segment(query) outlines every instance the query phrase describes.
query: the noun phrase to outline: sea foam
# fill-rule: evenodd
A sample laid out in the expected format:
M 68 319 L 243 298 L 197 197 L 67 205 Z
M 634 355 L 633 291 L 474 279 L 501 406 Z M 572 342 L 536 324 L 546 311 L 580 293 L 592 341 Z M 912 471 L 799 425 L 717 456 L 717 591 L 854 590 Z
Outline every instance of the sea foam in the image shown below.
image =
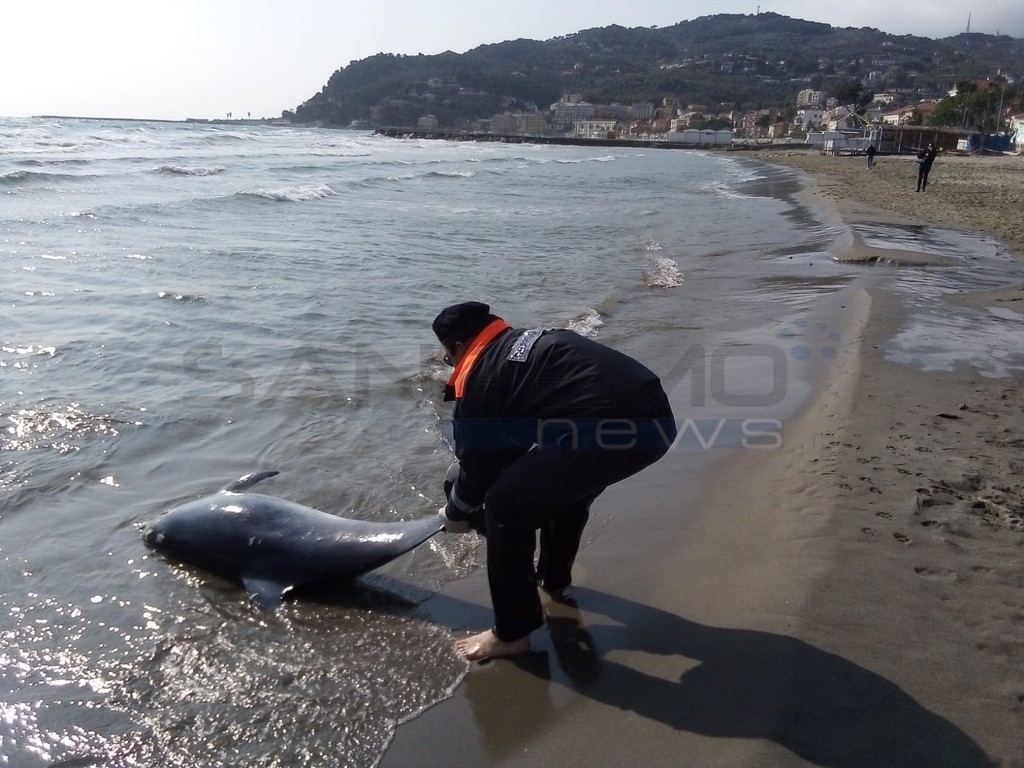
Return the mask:
M 600 328 L 605 324 L 599 312 L 593 308 L 589 308 L 568 323 L 567 328 L 583 336 L 589 337 L 593 337 L 597 335 Z
M 262 198 L 278 202 L 299 202 L 322 199 L 336 195 L 335 191 L 328 184 L 306 184 L 308 185 L 286 186 L 272 189 L 258 188 L 237 193 L 238 195 L 243 196 Z
M 684 278 L 676 261 L 668 257 L 660 256 L 653 259 L 644 274 L 644 282 L 648 287 L 657 288 L 668 288 L 677 287 L 683 284 Z
M 156 172 L 171 175 L 196 176 L 208 176 L 217 174 L 226 170 L 226 166 L 198 167 L 167 165 L 163 165 L 156 169 Z

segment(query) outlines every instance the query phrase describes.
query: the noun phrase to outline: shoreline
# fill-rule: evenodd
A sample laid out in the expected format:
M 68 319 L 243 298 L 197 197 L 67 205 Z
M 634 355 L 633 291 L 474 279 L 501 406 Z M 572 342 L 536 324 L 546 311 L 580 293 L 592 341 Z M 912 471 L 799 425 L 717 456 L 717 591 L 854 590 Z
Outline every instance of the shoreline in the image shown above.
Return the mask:
M 740 451 L 714 466 L 697 495 L 680 484 L 689 455 L 670 455 L 638 477 L 608 490 L 603 506 L 626 509 L 582 552 L 578 609 L 547 602 L 548 622 L 527 657 L 472 666 L 455 695 L 400 727 L 381 766 L 408 766 L 429 749 L 452 765 L 592 765 L 807 766 L 1024 766 L 1024 641 L 1019 630 L 1024 616 L 1024 459 L 1024 399 L 1019 378 L 986 378 L 972 371 L 924 372 L 885 359 L 883 349 L 905 313 L 900 299 L 866 279 L 823 299 L 816 311 L 843 325 L 843 349 L 797 417 L 786 421 L 785 445 L 776 451 Z M 913 190 L 912 165 L 896 164 L 864 196 L 843 174 L 870 173 L 858 159 L 803 155 L 781 163 L 811 173 L 798 199 L 849 234 L 836 247 L 841 258 L 870 261 L 879 256 L 849 226 L 856 221 L 954 225 L 955 193 L 930 196 L 927 219 L 901 203 L 896 188 Z M 488 609 L 486 586 L 478 573 L 424 606 L 456 631 Z M 965 300 L 1020 309 L 1012 287 Z M 927 193 L 953 187 L 951 167 L 937 164 Z M 985 217 L 960 228 L 1000 234 Z M 888 210 L 871 204 L 874 193 L 892 202 Z M 1021 245 L 1005 240 L 1020 259 Z
M 940 154 L 935 162 L 925 192 L 916 193 L 916 158 L 906 155 L 883 155 L 877 157 L 874 169 L 869 170 L 863 157 L 824 155 L 815 150 L 775 149 L 764 150 L 756 156 L 758 161 L 794 168 L 810 176 L 802 200 L 813 206 L 825 206 L 832 216 L 849 224 L 861 222 L 929 225 L 942 228 L 984 232 L 1001 241 L 1020 260 L 1024 257 L 1024 155 L 989 156 Z

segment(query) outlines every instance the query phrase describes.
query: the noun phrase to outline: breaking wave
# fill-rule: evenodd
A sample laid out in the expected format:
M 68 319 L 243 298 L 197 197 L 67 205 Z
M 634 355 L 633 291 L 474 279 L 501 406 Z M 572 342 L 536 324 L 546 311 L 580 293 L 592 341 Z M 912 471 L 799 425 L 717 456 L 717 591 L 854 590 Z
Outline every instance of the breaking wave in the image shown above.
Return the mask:
M 288 186 L 270 189 L 260 188 L 238 192 L 237 196 L 260 198 L 280 202 L 299 202 L 323 199 L 333 196 L 337 193 L 327 184 L 306 184 L 308 185 Z
M 74 180 L 81 180 L 95 177 L 91 175 L 63 173 L 56 173 L 44 171 L 16 170 L 0 174 L 0 186 L 7 185 L 15 185 L 34 182 L 50 182 Z
M 597 335 L 600 328 L 604 326 L 604 321 L 598 311 L 592 308 L 588 308 L 567 324 L 567 329 L 586 337 L 593 337 Z
M 215 175 L 226 170 L 226 166 L 196 167 L 169 165 L 163 165 L 156 169 L 156 172 L 169 175 L 200 176 L 206 176 Z
M 685 280 L 679 268 L 677 262 L 668 257 L 660 256 L 654 258 L 644 273 L 644 281 L 647 286 L 653 288 L 671 288 L 681 286 Z

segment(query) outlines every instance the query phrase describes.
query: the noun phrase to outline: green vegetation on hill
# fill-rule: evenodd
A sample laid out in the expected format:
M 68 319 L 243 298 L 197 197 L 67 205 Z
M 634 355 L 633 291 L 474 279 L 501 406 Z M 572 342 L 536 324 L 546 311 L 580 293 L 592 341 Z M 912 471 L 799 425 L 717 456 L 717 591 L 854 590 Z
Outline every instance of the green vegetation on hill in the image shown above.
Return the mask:
M 863 83 L 866 93 L 899 88 L 910 103 L 926 97 L 938 98 L 959 82 L 1004 76 L 1020 79 L 1024 72 L 1024 41 L 1000 35 L 963 34 L 941 40 L 888 34 L 872 28 L 843 28 L 766 13 L 755 15 L 717 14 L 663 28 L 600 27 L 545 41 L 517 40 L 479 47 L 464 53 L 406 56 L 382 53 L 351 63 L 335 72 L 321 91 L 284 116 L 297 121 L 347 127 L 353 120 L 369 120 L 381 125 L 413 126 L 422 115 L 434 114 L 442 127 L 460 127 L 475 119 L 506 111 L 546 109 L 564 93 L 577 93 L 589 102 L 630 104 L 674 99 L 683 104 L 702 104 L 713 110 L 748 110 L 791 105 L 798 90 L 812 88 L 832 92 L 852 82 Z

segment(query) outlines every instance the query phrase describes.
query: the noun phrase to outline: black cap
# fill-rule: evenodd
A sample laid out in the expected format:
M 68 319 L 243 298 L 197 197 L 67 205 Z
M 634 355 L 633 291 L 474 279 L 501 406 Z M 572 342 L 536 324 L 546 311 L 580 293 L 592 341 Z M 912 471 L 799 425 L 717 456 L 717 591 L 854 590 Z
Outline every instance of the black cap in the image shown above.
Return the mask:
M 453 305 L 446 308 L 439 313 L 432 323 L 432 330 L 443 345 L 448 346 L 456 341 L 467 340 L 478 333 L 485 326 L 497 316 L 490 314 L 490 306 L 484 303 L 475 301 L 471 301 Z

